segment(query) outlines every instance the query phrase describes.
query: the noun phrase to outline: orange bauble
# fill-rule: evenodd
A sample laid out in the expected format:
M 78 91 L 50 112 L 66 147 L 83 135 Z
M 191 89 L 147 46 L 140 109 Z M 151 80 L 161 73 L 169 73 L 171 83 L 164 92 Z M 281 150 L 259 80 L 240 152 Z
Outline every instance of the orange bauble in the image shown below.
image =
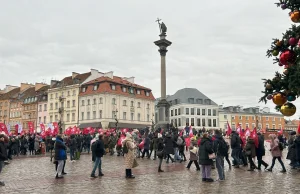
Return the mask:
M 291 13 L 290 17 L 293 22 L 298 23 L 300 18 L 300 12 L 299 11 L 295 11 Z
M 283 105 L 287 100 L 286 96 L 282 93 L 278 93 L 274 95 L 273 96 L 273 100 L 274 104 L 279 105 Z

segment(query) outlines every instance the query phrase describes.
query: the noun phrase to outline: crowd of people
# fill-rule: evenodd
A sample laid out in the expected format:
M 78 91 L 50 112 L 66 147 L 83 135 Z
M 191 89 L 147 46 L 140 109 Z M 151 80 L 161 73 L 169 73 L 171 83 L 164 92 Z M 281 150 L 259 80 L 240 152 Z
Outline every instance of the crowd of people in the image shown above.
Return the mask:
M 164 172 L 162 164 L 165 159 L 165 163 L 173 162 L 184 163 L 188 160 L 186 167 L 189 170 L 194 162 L 197 171 L 201 171 L 203 182 L 213 182 L 214 180 L 211 176 L 211 170 L 216 168 L 218 175 L 218 181 L 225 181 L 225 159 L 228 164 L 230 171 L 232 166 L 235 168 L 245 167 L 249 167 L 248 171 L 262 170 L 263 165 L 265 172 L 272 172 L 277 159 L 282 167 L 281 173 L 286 173 L 286 168 L 282 160 L 282 152 L 286 145 L 288 149 L 287 159 L 290 160 L 291 169 L 300 169 L 300 136 L 294 132 L 290 133 L 287 143 L 281 134 L 277 135 L 273 134 L 269 135 L 270 143 L 270 151 L 273 158 L 270 165 L 262 159 L 266 152 L 264 135 L 258 132 L 257 137 L 241 135 L 236 131 L 232 131 L 231 134 L 225 134 L 220 130 L 210 130 L 188 131 L 172 128 L 167 130 L 159 129 L 155 131 L 150 131 L 149 129 L 137 130 L 122 130 L 114 133 L 88 134 L 72 135 L 68 136 L 64 135 L 58 135 L 55 137 L 48 136 L 43 138 L 37 134 L 29 135 L 8 137 L 4 134 L 0 134 L 0 173 L 5 164 L 9 164 L 8 160 L 12 160 L 13 156 L 41 154 L 42 144 L 45 144 L 45 151 L 50 153 L 50 159 L 55 165 L 56 174 L 55 178 L 60 179 L 64 177 L 67 173 L 64 171 L 67 159 L 67 152 L 70 156 L 70 163 L 80 159 L 80 153 L 84 151 L 88 153 L 92 152 L 92 159 L 94 166 L 90 176 L 95 179 L 97 168 L 99 177 L 104 176 L 102 169 L 102 162 L 101 158 L 105 155 L 112 155 L 116 154 L 120 159 L 124 157 L 125 177 L 129 179 L 135 178 L 132 172 L 133 168 L 137 167 L 143 158 L 158 160 L 158 173 Z M 232 161 L 228 158 L 231 150 Z M 0 181 L 0 185 L 4 185 L 4 181 Z

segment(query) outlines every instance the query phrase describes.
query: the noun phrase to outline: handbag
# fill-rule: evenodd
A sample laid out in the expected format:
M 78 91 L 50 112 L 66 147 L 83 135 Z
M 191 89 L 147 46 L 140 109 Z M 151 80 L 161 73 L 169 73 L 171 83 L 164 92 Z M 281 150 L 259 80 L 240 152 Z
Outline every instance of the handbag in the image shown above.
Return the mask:
M 163 157 L 163 150 L 159 151 L 157 151 L 157 155 L 156 153 L 157 157 L 161 157 L 159 158 Z
M 136 159 L 134 159 L 133 163 L 132 168 L 134 168 L 138 166 L 139 166 L 139 165 Z
M 210 154 L 208 155 L 209 159 L 215 159 L 216 157 L 215 153 Z

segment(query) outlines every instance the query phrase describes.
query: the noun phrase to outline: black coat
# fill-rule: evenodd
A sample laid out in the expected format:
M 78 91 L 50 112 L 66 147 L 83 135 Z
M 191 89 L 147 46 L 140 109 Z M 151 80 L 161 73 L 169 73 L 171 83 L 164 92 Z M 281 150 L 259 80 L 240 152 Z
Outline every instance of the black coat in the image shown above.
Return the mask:
M 238 134 L 234 131 L 233 130 L 231 137 L 231 148 L 232 150 L 237 149 L 239 149 L 240 151 L 241 147 L 241 140 Z
M 96 157 L 103 157 L 104 153 L 105 153 L 104 144 L 102 140 L 97 140 L 97 141 L 93 143 L 92 148 L 95 148 L 93 149 L 92 150 L 92 154 Z
M 207 138 L 202 138 L 201 141 L 199 148 L 199 164 L 202 165 L 211 165 L 213 164 L 213 160 L 211 158 L 210 160 L 208 155 L 213 153 L 213 149 L 212 142 Z
M 7 152 L 6 148 L 4 144 L 4 142 L 0 142 L 0 161 L 4 161 L 7 160 Z
M 258 138 L 259 142 L 258 148 L 256 148 L 256 154 L 259 158 L 259 156 L 264 156 L 265 154 L 264 140 L 264 136 L 260 134 L 258 134 Z
M 164 140 L 165 148 L 164 147 L 165 151 L 164 149 L 165 154 L 174 154 L 173 140 L 170 135 L 167 135 Z
M 297 136 L 294 142 L 295 143 L 296 155 L 296 160 L 298 160 L 299 162 L 300 158 L 300 136 Z
M 77 142 L 75 138 L 76 137 L 71 137 L 69 148 L 73 150 L 76 150 L 77 148 Z
M 30 137 L 29 140 L 29 150 L 34 150 L 34 138 Z
M 164 142 L 163 138 L 157 138 L 157 151 L 164 151 Z M 157 157 L 159 158 L 163 158 L 164 157 L 164 153 L 163 155 Z
M 294 139 L 295 141 L 295 137 L 291 137 L 288 141 L 288 151 L 286 159 L 292 160 L 291 161 L 291 162 L 295 162 L 296 158 L 296 149 Z

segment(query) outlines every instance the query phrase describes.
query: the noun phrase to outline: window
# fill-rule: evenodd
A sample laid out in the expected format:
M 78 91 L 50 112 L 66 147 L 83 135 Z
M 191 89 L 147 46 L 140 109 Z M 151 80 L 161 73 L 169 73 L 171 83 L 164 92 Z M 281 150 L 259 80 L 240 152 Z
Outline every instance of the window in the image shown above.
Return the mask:
M 179 107 L 178 111 L 178 115 L 181 115 L 181 109 Z
M 201 126 L 201 119 L 197 118 L 197 126 Z
M 213 116 L 216 116 L 217 113 L 216 112 L 218 111 L 214 110 L 213 111 Z
M 96 119 L 96 111 L 93 111 L 93 119 Z
M 67 108 L 70 108 L 70 101 L 67 101 Z
M 103 104 L 103 99 L 102 96 L 99 100 L 99 104 Z
M 173 116 L 173 110 L 171 110 L 171 116 Z
M 178 118 L 178 126 L 181 126 L 181 120 L 182 119 Z
M 134 119 L 134 113 L 131 113 L 131 121 L 135 120 Z
M 137 94 L 140 95 L 141 93 L 141 91 L 139 90 L 137 90 Z
M 70 120 L 70 114 L 67 114 L 67 122 L 71 121 Z
M 75 105 L 76 101 L 74 100 L 72 100 L 72 107 L 73 107 L 77 106 Z
M 275 121 L 275 117 L 272 117 L 272 121 Z
M 244 118 L 247 120 L 249 120 L 249 117 L 247 116 Z
M 135 106 L 134 105 L 134 102 L 132 100 L 131 102 L 131 107 Z
M 205 126 L 206 122 L 205 124 L 205 119 L 202 119 L 202 126 L 205 127 L 206 125 Z
M 44 111 L 47 111 L 47 104 L 44 104 Z
M 85 105 L 85 101 L 83 99 L 81 102 L 82 107 L 83 106 Z
M 280 123 L 278 127 L 280 130 L 282 127 Z
M 194 115 L 194 108 L 191 108 L 191 115 Z
M 75 121 L 75 113 L 72 113 L 72 121 Z
M 216 127 L 217 126 L 216 121 L 216 119 L 213 119 L 213 127 Z
M 224 115 L 224 119 L 227 119 L 227 115 Z
M 55 115 L 55 121 L 58 121 L 58 115 Z
M 255 123 L 252 123 L 252 129 L 256 128 L 255 127 Z
M 87 112 L 87 120 L 91 119 L 90 118 L 90 112 Z
M 255 120 L 255 118 L 256 117 L 252 116 L 252 120 Z
M 189 108 L 186 108 L 186 115 L 189 115 Z
M 70 96 L 70 91 L 67 91 L 67 96 Z
M 187 126 L 191 125 L 189 123 L 189 118 L 186 118 L 186 126 Z
M 85 91 L 86 93 L 86 88 L 84 86 L 82 89 L 83 94 Z
M 266 121 L 270 120 L 269 119 L 269 117 L 266 117 Z
M 58 98 L 58 93 L 57 94 L 56 92 L 55 97 Z
M 46 124 L 47 123 L 46 120 L 46 116 L 44 116 L 43 119 L 43 123 Z
M 90 99 L 87 100 L 87 105 L 90 105 Z
M 61 102 L 61 106 L 63 109 L 64 105 L 64 102 Z
M 58 103 L 55 103 L 55 109 L 58 109 Z
M 122 91 L 124 92 L 128 92 L 127 91 L 126 87 L 122 87 Z
M 93 91 L 96 91 L 98 89 L 98 85 L 94 85 L 93 87 Z
M 211 109 L 208 109 L 208 116 L 211 116 Z
M 266 124 L 266 129 L 269 129 L 269 124 Z
M 235 116 L 232 116 L 232 120 L 236 119 L 235 118 Z
M 147 122 L 151 121 L 150 120 L 150 116 L 151 115 L 147 114 Z M 176 120 L 175 119 L 175 121 L 176 121 Z M 177 125 L 177 122 L 176 123 Z
M 50 97 L 50 99 L 53 99 L 53 94 L 51 94 Z
M 200 114 L 201 110 L 202 109 L 197 108 L 197 115 L 200 115 L 201 113 Z
M 147 105 L 147 109 L 150 109 L 150 105 L 148 103 Z
M 123 120 L 126 120 L 126 112 L 123 112 Z
M 116 90 L 116 85 L 111 85 L 111 89 L 114 90 Z
M 206 109 L 202 109 L 202 115 L 206 115 Z
M 188 98 L 188 102 L 191 104 L 194 104 L 194 98 Z
M 191 118 L 191 126 L 194 126 L 194 118 Z
M 272 127 L 272 129 L 276 129 L 275 124 L 273 124 Z
M 116 105 L 116 99 L 114 98 L 112 98 L 112 104 L 115 105 Z
M 148 92 L 146 92 L 146 96 L 150 96 L 150 93 Z
M 129 88 L 129 93 L 132 94 L 134 93 L 134 89 L 133 88 Z
M 239 120 L 242 120 L 242 116 L 239 116 Z
M 139 112 L 138 115 L 138 121 L 140 121 L 141 117 L 140 119 L 141 116 Z
M 116 116 L 115 111 L 112 111 L 112 118 L 116 118 Z
M 53 116 L 50 116 L 50 123 L 54 122 L 53 121 Z
M 42 105 L 39 105 L 39 112 L 42 112 Z
M 126 106 L 127 101 L 125 100 L 123 100 L 123 106 Z
M 38 118 L 39 123 L 41 123 L 41 117 Z
M 201 99 L 197 99 L 196 102 L 198 104 L 203 104 L 203 100 Z
M 208 127 L 211 127 L 212 126 L 211 119 L 208 119 Z
M 73 96 L 77 95 L 76 94 L 76 91 L 74 89 L 73 91 Z
M 102 116 L 102 110 L 99 110 L 99 117 L 101 120 Z
M 142 103 L 138 102 L 138 108 L 141 108 L 141 104 Z
M 177 109 L 175 109 L 175 116 L 177 116 Z
M 93 101 L 93 105 L 97 104 L 96 103 L 96 99 L 94 97 Z
M 84 120 L 84 112 L 81 112 L 81 119 Z

